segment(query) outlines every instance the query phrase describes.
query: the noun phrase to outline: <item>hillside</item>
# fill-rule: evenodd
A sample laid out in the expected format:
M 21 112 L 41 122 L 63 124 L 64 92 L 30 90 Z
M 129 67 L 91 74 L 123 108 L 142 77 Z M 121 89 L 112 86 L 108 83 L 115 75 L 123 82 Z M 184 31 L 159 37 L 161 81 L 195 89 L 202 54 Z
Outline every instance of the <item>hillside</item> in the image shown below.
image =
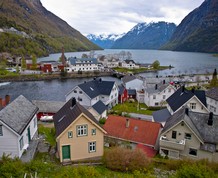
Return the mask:
M 218 52 L 218 1 L 216 0 L 205 0 L 201 5 L 201 6 L 197 8 L 187 15 L 176 29 L 174 34 L 169 42 L 160 49 L 163 49 L 181 51 L 205 52 Z
M 156 22 L 153 22 L 148 24 L 146 23 L 140 23 L 138 24 L 125 35 L 121 38 L 116 41 L 112 47 L 114 49 L 157 49 L 168 41 L 171 37 L 176 27 L 177 26 L 173 23 L 161 22 L 154 23 Z
M 79 51 L 95 49 L 100 49 L 99 47 L 91 42 L 85 37 L 81 33 L 70 26 L 64 21 L 55 15 L 44 8 L 39 0 L 4 0 L 0 2 L 0 28 L 4 30 L 5 29 L 9 29 L 12 27 L 19 32 L 25 33 L 28 35 L 24 37 L 15 33 L 11 33 L 10 31 L 6 33 L 0 32 L 0 39 L 9 39 L 7 40 L 0 40 L 0 52 L 5 52 L 20 53 L 24 53 L 24 51 L 29 51 L 27 48 L 30 43 L 33 47 L 35 53 L 39 56 L 45 55 L 50 53 L 59 52 L 64 45 L 65 51 Z M 16 49 L 13 49 L 14 45 Z
M 120 39 L 123 35 L 126 35 L 124 34 L 119 34 L 121 35 L 115 34 L 111 34 L 107 35 L 103 34 L 99 35 L 90 34 L 86 36 L 88 37 L 87 38 L 92 42 L 104 49 L 110 49 L 112 47 L 116 40 Z

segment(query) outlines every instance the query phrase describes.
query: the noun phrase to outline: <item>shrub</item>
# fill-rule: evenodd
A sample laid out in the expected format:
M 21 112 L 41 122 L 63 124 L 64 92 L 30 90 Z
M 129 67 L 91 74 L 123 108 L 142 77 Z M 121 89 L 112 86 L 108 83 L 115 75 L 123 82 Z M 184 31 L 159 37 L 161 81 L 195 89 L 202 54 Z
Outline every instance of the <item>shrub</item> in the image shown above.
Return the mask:
M 109 169 L 121 171 L 128 171 L 132 172 L 136 170 L 138 170 L 144 172 L 148 166 L 150 162 L 150 161 L 142 151 L 138 149 L 132 150 L 124 148 L 119 147 L 115 147 L 105 151 L 104 157 L 103 159 L 105 164 Z
M 105 124 L 106 120 L 106 118 L 101 118 L 99 121 L 100 124 L 103 125 Z

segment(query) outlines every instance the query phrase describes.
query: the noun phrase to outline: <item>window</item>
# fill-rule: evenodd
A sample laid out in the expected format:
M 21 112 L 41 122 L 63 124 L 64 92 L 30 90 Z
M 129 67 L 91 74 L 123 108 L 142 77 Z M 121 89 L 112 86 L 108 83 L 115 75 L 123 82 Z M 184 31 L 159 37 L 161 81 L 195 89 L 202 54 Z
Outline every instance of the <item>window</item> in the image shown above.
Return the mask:
M 78 97 L 78 101 L 82 101 L 82 98 Z
M 89 142 L 88 144 L 89 152 L 91 153 L 92 152 L 96 152 L 96 142 Z
M 197 149 L 190 148 L 189 151 L 189 155 L 197 156 Z
M 3 128 L 1 124 L 0 127 L 0 136 L 3 136 Z
M 77 93 L 76 89 L 75 91 L 74 89 L 74 93 Z
M 160 104 L 157 102 L 155 102 L 155 106 L 158 106 Z
M 89 126 L 85 125 L 80 125 L 82 126 L 77 126 L 77 136 L 86 136 L 87 134 L 87 127 Z
M 156 99 L 156 95 L 153 95 L 153 99 Z
M 92 129 L 92 135 L 96 135 L 96 129 Z
M 176 139 L 177 132 L 176 131 L 172 131 L 172 138 L 175 139 Z
M 68 131 L 68 138 L 73 138 L 73 132 L 72 131 Z
M 23 136 L 22 136 L 19 141 L 20 146 L 20 150 L 22 150 L 24 145 L 23 138 Z
M 82 91 L 79 91 L 80 94 L 82 94 Z
M 163 99 L 166 99 L 166 95 L 163 95 Z
M 192 109 L 196 109 L 196 103 L 190 103 L 190 108 Z
M 189 139 L 190 141 L 191 137 L 191 134 L 189 133 L 185 133 L 185 139 Z
M 169 88 L 168 90 L 169 94 L 171 92 L 171 88 Z

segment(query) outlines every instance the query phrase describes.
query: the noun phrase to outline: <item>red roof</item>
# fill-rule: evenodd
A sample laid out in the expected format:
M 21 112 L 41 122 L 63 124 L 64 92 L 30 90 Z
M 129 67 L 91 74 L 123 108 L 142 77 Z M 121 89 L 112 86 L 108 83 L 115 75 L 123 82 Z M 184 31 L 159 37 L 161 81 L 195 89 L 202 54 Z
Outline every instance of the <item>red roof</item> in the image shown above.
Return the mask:
M 148 158 L 153 158 L 157 153 L 156 149 L 155 151 L 154 148 L 147 146 L 146 146 L 142 144 L 137 144 L 137 147 L 136 148 L 140 149 L 146 154 Z
M 123 117 L 119 116 L 109 115 L 103 128 L 107 131 L 107 135 L 126 140 L 133 142 L 146 144 L 148 145 L 155 146 L 155 144 L 161 128 L 161 124 L 160 123 L 142 120 L 130 118 Z M 126 127 L 126 120 L 129 119 L 129 127 Z

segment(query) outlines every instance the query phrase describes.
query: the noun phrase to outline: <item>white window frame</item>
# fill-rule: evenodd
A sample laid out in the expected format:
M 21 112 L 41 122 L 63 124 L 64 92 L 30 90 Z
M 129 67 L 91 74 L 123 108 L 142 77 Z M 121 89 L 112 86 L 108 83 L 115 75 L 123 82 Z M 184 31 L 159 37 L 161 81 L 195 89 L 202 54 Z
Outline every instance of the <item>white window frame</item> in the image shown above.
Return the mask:
M 68 131 L 68 138 L 73 138 L 73 132 L 72 131 Z
M 77 136 L 79 137 L 83 136 L 87 136 L 88 134 L 88 125 L 81 125 L 77 126 Z
M 94 142 L 90 142 L 89 141 L 88 146 L 89 153 L 96 152 L 96 141 L 92 141 Z
M 19 141 L 20 150 L 22 150 L 24 146 L 23 136 L 22 136 Z
M 198 150 L 194 148 L 189 148 L 189 155 L 192 156 L 197 157 L 198 153 Z M 196 151 L 196 155 L 192 154 L 190 154 L 191 150 Z
M 92 135 L 96 135 L 96 128 L 94 129 L 92 129 Z
M 196 109 L 197 104 L 195 103 L 190 103 L 190 108 L 192 109 Z

